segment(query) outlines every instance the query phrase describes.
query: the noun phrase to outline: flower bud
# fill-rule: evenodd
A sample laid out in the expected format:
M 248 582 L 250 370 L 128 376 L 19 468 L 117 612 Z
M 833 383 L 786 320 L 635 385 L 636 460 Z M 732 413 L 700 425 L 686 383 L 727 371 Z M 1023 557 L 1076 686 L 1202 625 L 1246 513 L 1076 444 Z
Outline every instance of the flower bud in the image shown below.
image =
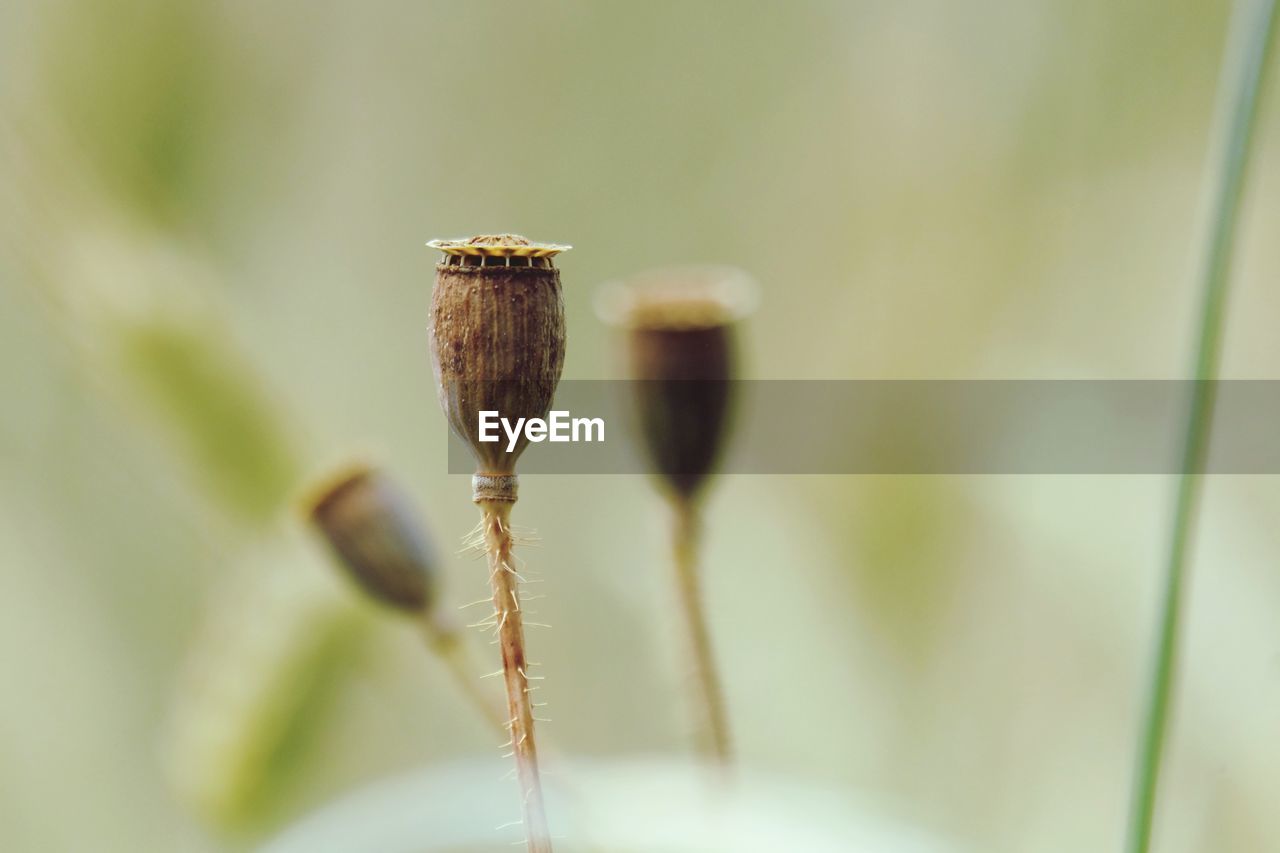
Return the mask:
M 563 367 L 566 337 L 561 283 L 552 258 L 569 246 L 533 243 L 516 235 L 478 236 L 467 240 L 429 242 L 446 255 L 437 267 L 430 319 L 431 351 L 441 405 L 454 433 L 468 444 L 477 462 L 477 499 L 514 500 L 514 464 L 529 442 L 523 436 L 509 453 L 505 442 L 479 441 L 479 412 L 495 411 L 507 419 L 547 417 Z
M 755 287 L 745 272 L 729 267 L 706 266 L 658 270 L 603 288 L 597 307 L 603 319 L 626 329 L 629 361 L 639 431 L 654 469 L 678 497 L 693 498 L 714 469 L 727 441 L 735 375 L 733 323 L 748 311 Z
M 383 473 L 361 466 L 349 470 L 325 486 L 309 504 L 309 518 L 336 554 L 343 569 L 369 596 L 385 604 L 407 612 L 426 613 L 434 603 L 436 584 L 436 561 L 425 529 L 409 501 Z

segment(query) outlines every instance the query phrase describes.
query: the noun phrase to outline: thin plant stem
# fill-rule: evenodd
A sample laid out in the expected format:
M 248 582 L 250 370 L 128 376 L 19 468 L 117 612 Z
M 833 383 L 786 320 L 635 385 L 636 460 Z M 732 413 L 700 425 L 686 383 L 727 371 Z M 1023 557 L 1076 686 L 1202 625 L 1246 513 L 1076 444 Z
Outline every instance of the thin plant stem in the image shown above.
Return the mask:
M 512 555 L 513 542 L 509 520 L 512 501 L 484 500 L 479 502 L 483 515 L 483 534 L 489 565 L 498 640 L 500 646 L 509 717 L 505 725 L 510 734 L 510 745 L 522 794 L 522 816 L 529 853 L 552 853 L 539 772 L 534 726 L 522 614 L 519 596 L 519 578 Z
M 722 690 L 712 648 L 701 594 L 698 559 L 700 540 L 700 522 L 698 508 L 692 499 L 678 498 L 673 501 L 674 519 L 672 553 L 677 587 L 694 674 L 695 703 L 704 726 L 704 742 L 707 755 L 722 765 L 728 765 L 732 758 L 731 742 Z
M 495 697 L 482 690 L 476 669 L 464 643 L 456 630 L 441 631 L 428 621 L 425 632 L 428 643 L 446 667 L 467 700 L 489 725 L 502 734 L 506 734 L 508 718 L 501 706 L 494 701 Z
M 1197 272 L 1202 295 L 1192 390 L 1187 411 L 1182 448 L 1180 473 L 1165 567 L 1155 653 L 1150 667 L 1149 690 L 1133 784 L 1127 850 L 1131 853 L 1146 853 L 1150 849 L 1158 786 L 1177 665 L 1179 627 L 1186 570 L 1201 494 L 1202 479 L 1209 447 L 1231 263 L 1259 97 L 1274 31 L 1276 0 L 1238 3 L 1223 67 L 1215 119 L 1215 137 L 1207 186 L 1202 252 Z

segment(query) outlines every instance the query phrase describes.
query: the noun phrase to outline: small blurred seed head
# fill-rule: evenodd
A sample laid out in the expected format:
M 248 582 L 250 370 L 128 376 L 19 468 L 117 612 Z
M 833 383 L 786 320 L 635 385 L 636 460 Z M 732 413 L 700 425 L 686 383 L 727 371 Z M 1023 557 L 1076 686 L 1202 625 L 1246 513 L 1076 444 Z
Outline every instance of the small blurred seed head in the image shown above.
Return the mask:
M 743 270 L 721 266 L 691 266 L 657 270 L 604 286 L 597 297 L 597 310 L 602 319 L 625 330 L 630 377 L 633 381 L 638 426 L 652 465 L 669 489 L 682 499 L 693 498 L 705 484 L 727 443 L 736 369 L 734 347 L 734 323 L 754 307 L 755 283 Z
M 371 597 L 387 605 L 412 613 L 427 613 L 434 604 L 437 582 L 435 557 L 426 530 L 410 502 L 385 474 L 360 466 L 348 469 L 321 487 L 307 505 L 309 518 L 333 549 L 346 573 Z
M 546 417 L 563 368 L 566 334 L 560 277 L 552 259 L 569 246 L 535 243 L 513 234 L 428 243 L 445 254 L 438 265 L 430 318 L 431 351 L 441 405 L 454 433 L 466 441 L 477 461 L 478 475 L 511 475 L 528 441 L 523 440 L 508 454 L 505 442 L 485 443 L 478 440 L 479 411 L 496 411 L 506 419 Z

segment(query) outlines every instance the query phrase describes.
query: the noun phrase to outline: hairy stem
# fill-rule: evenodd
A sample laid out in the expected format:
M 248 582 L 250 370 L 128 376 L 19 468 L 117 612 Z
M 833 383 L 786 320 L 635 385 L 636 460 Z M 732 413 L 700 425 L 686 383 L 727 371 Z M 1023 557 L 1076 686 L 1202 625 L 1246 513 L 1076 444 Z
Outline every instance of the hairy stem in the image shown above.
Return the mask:
M 510 742 L 522 795 L 522 818 L 526 834 L 527 848 L 530 853 L 551 853 L 551 846 L 538 766 L 522 614 L 519 599 L 519 578 L 514 567 L 509 519 L 512 502 L 503 500 L 481 500 L 479 504 L 483 514 L 483 533 L 489 565 L 498 638 L 500 647 L 509 718 L 506 724 L 511 736 Z
M 731 761 L 731 745 L 722 691 L 712 649 L 701 596 L 698 560 L 700 533 L 699 515 L 696 505 L 689 499 L 677 499 L 674 504 L 673 561 L 689 651 L 694 669 L 695 700 L 702 723 L 704 748 L 709 756 L 725 766 Z
M 1179 480 L 1166 562 L 1155 653 L 1150 668 L 1149 691 L 1133 785 L 1127 851 L 1145 853 L 1150 849 L 1159 778 L 1176 671 L 1179 626 L 1186 566 L 1200 498 L 1201 480 L 1208 451 L 1232 253 L 1261 86 L 1274 29 L 1276 0 L 1243 0 L 1237 6 L 1232 39 L 1224 56 L 1207 190 L 1202 253 L 1197 278 L 1203 292 L 1192 394 L 1187 412 Z

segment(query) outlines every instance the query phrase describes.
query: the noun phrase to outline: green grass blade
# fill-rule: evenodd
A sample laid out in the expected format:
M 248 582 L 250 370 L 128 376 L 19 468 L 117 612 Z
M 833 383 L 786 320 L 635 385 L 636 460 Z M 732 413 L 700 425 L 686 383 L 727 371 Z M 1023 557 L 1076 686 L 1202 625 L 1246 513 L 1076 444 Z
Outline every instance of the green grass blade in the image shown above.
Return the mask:
M 1196 277 L 1203 291 L 1191 400 L 1188 407 L 1175 509 L 1166 564 L 1156 649 L 1150 672 L 1149 694 L 1133 786 L 1127 850 L 1131 853 L 1146 853 L 1150 848 L 1158 785 L 1176 667 L 1180 613 L 1188 551 L 1197 513 L 1213 413 L 1231 261 L 1262 82 L 1271 46 L 1275 20 L 1275 0 L 1243 1 L 1238 5 L 1227 50 L 1217 102 L 1214 146 L 1210 156 L 1202 250 Z

